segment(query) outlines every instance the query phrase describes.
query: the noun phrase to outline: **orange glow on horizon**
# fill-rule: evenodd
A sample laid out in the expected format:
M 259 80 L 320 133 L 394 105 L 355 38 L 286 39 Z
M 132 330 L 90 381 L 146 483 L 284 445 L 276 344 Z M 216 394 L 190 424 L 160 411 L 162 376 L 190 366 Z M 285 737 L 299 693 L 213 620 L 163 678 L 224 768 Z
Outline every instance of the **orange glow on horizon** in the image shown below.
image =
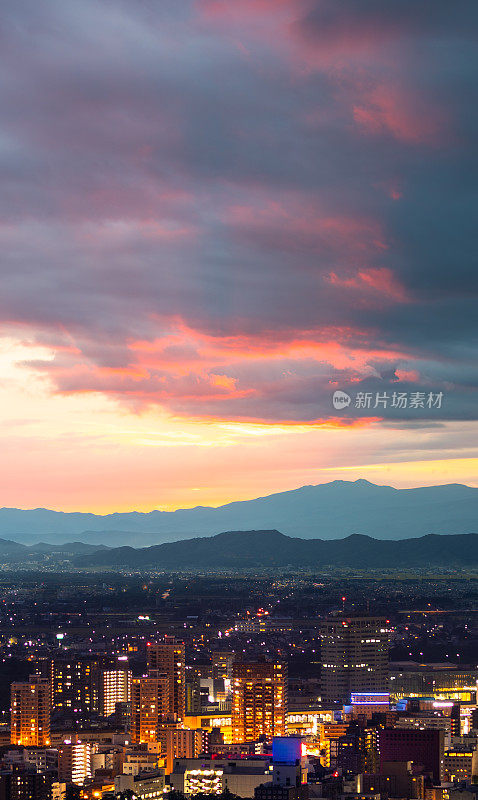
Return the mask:
M 53 394 L 48 378 L 29 365 L 39 359 L 47 363 L 55 357 L 52 349 L 8 339 L 0 349 L 0 365 L 5 382 L 0 389 L 0 422 L 4 461 L 9 464 L 2 481 L 3 506 L 25 508 L 45 507 L 58 510 L 103 513 L 214 506 L 289 490 L 303 485 L 364 478 L 376 483 L 402 487 L 459 482 L 478 487 L 478 463 L 471 448 L 444 446 L 430 450 L 435 429 L 389 427 L 386 420 L 368 418 L 319 418 L 308 423 L 288 420 L 269 422 L 241 417 L 173 415 L 158 407 L 141 409 L 141 413 L 119 405 L 112 397 L 100 392 Z M 455 435 L 464 441 L 473 442 L 474 422 L 443 422 L 438 429 L 441 439 Z

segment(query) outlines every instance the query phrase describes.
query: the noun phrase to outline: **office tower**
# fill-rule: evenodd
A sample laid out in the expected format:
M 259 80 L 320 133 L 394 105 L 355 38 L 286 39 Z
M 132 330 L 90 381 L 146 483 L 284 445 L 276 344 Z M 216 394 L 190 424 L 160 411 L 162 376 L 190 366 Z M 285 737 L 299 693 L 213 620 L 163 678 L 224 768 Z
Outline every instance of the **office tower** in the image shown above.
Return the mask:
M 285 718 L 287 710 L 287 665 L 282 663 L 259 663 L 239 664 L 233 664 L 232 699 L 232 726 L 233 742 L 255 741 L 261 735 L 268 737 L 285 735 Z
M 64 742 L 59 748 L 58 753 L 58 777 L 61 782 L 72 783 L 79 785 L 83 784 L 86 777 L 91 777 L 91 753 L 92 747 L 90 743 L 74 742 Z
M 117 659 L 109 656 L 79 657 L 73 656 L 54 659 L 51 666 L 52 696 L 53 709 L 71 710 L 79 712 L 85 715 L 95 715 L 101 713 L 102 695 L 102 673 L 106 670 L 127 670 L 127 663 L 119 663 Z
M 166 637 L 163 643 L 148 643 L 147 650 L 147 657 L 148 671 L 155 670 L 168 676 L 169 682 L 169 714 L 176 714 L 178 720 L 182 720 L 185 715 L 186 694 L 185 689 L 185 646 L 183 642 L 178 641 L 173 637 Z
M 368 694 L 375 692 L 385 692 L 388 687 L 388 658 L 390 626 L 385 618 L 377 617 L 340 617 L 326 621 L 321 627 L 321 660 L 322 700 L 325 704 L 340 703 L 349 703 L 352 692 L 364 692 Z
M 162 674 L 157 670 L 151 670 L 149 676 L 133 679 L 131 689 L 131 737 L 133 743 L 157 742 L 159 728 L 168 718 L 170 706 L 170 680 L 169 676 Z
M 100 714 L 103 716 L 109 716 L 117 711 L 117 703 L 129 703 L 131 700 L 131 694 L 132 674 L 130 670 L 124 669 L 116 669 L 114 670 L 104 670 L 101 672 L 100 685 Z
M 444 737 L 444 731 L 439 729 L 391 728 L 386 728 L 379 731 L 380 771 L 385 772 L 385 762 L 405 762 L 412 761 L 416 764 L 421 764 L 427 772 L 431 773 L 434 781 L 440 783 L 443 779 Z
M 50 744 L 51 687 L 48 679 L 33 674 L 27 682 L 15 682 L 11 684 L 11 742 L 16 745 L 45 747 Z

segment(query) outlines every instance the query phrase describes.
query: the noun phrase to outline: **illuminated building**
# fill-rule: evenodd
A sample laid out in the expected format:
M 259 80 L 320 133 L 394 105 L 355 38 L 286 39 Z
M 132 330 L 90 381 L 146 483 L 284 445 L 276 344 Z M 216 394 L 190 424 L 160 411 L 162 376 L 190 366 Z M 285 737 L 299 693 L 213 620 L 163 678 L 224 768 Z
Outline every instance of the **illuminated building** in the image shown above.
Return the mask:
M 275 785 L 299 786 L 307 783 L 308 761 L 305 742 L 299 737 L 278 736 L 273 738 L 272 750 L 273 762 L 273 771 L 272 780 Z
M 327 766 L 333 768 L 339 768 L 346 772 L 357 773 L 368 772 L 377 772 L 380 766 L 379 757 L 379 747 L 378 728 L 371 726 L 365 728 L 363 724 L 352 723 L 347 729 L 345 734 L 335 738 L 329 738 L 326 745 L 323 749 L 328 757 Z
M 447 784 L 437 786 L 426 786 L 424 789 L 424 795 L 425 800 L 463 800 L 464 796 L 464 792 L 461 788 L 455 790 Z M 471 794 L 467 796 L 467 800 L 474 800 Z
M 367 720 L 377 713 L 384 713 L 390 710 L 390 696 L 388 692 L 376 692 L 372 693 L 356 692 L 351 692 L 351 711 L 353 719 L 361 718 Z
M 147 772 L 153 772 L 163 766 L 163 760 L 160 756 L 161 747 L 158 745 L 155 751 L 135 749 L 126 753 L 124 761 L 122 765 L 122 770 L 123 774 L 134 775 Z M 117 772 L 122 771 L 119 768 Z
M 174 760 L 180 758 L 196 758 L 203 750 L 203 731 L 199 730 L 191 730 L 180 727 L 178 723 L 173 723 L 168 725 L 164 725 L 159 731 L 158 736 L 158 740 L 161 744 L 161 754 L 165 758 L 166 770 L 168 774 L 172 771 Z
M 456 747 L 445 752 L 444 757 L 444 781 L 460 781 L 471 780 L 474 776 L 478 775 L 478 750 L 474 750 L 470 746 L 466 747 Z
M 362 748 L 364 755 L 364 771 L 372 773 L 379 770 L 380 765 L 379 742 L 379 727 L 367 727 L 363 729 L 362 738 Z
M 158 742 L 158 729 L 168 716 L 170 708 L 170 680 L 168 676 L 160 673 L 156 670 L 152 670 L 148 676 L 133 679 L 131 687 L 131 737 L 133 743 Z
M 321 627 L 321 659 L 322 701 L 328 704 L 349 702 L 352 692 L 385 692 L 388 687 L 388 659 L 390 628 L 388 621 L 381 617 L 341 617 L 328 620 Z
M 179 721 L 184 719 L 186 708 L 185 671 L 185 646 L 183 642 L 178 641 L 173 637 L 166 637 L 164 642 L 156 643 L 148 643 L 147 652 L 148 671 L 157 671 L 168 676 L 169 683 L 169 714 L 176 714 Z
M 286 731 L 288 735 L 317 735 L 321 723 L 334 722 L 334 713 L 331 709 L 315 711 L 311 710 L 305 711 L 297 711 L 289 710 L 286 716 Z
M 328 768 L 331 767 L 332 755 L 335 749 L 331 747 L 331 742 L 340 738 L 346 735 L 348 730 L 348 724 L 321 723 L 319 726 L 320 748 L 322 753 L 321 758 L 321 762 L 323 766 Z
M 262 757 L 257 757 L 235 759 L 225 758 L 213 758 L 203 757 L 194 759 L 190 758 L 176 759 L 170 777 L 171 786 L 172 790 L 188 795 L 205 794 L 220 794 L 225 791 L 230 792 L 232 796 L 247 798 L 253 797 L 255 788 L 267 781 L 271 781 L 272 767 L 270 757 Z
M 69 741 L 64 743 L 59 747 L 58 754 L 58 775 L 60 781 L 82 785 L 87 777 L 91 777 L 91 758 L 92 744 L 85 742 L 73 742 Z
M 232 671 L 235 658 L 235 654 L 228 651 L 217 651 L 212 654 L 212 663 L 213 673 L 212 677 L 216 679 L 220 679 L 224 680 L 226 691 L 229 691 L 232 683 Z
M 115 795 L 131 792 L 133 797 L 143 800 L 158 800 L 163 797 L 165 785 L 164 769 L 157 769 L 154 773 L 140 774 L 136 776 L 130 775 L 119 775 L 114 778 L 114 787 Z
M 132 674 L 130 670 L 124 669 L 104 670 L 101 674 L 100 699 L 100 713 L 104 716 L 108 716 L 112 714 L 116 711 L 116 703 L 129 703 L 131 700 L 131 692 Z
M 223 790 L 222 778 L 223 774 L 223 769 L 200 769 L 186 770 L 184 776 L 184 793 L 193 795 L 198 794 L 221 794 Z
M 96 747 L 92 747 L 90 762 L 91 772 L 93 776 L 96 771 L 110 771 L 113 775 L 120 772 L 128 759 L 129 753 L 124 751 L 124 746 L 109 746 L 103 745 Z
M 84 657 L 72 657 L 53 659 L 51 665 L 52 699 L 53 708 L 67 710 L 80 711 L 87 716 L 102 713 L 104 709 L 103 678 L 103 672 L 128 672 L 127 662 L 123 663 L 110 656 Z M 117 685 L 123 680 L 118 676 Z M 114 709 L 108 713 L 113 713 Z
M 307 800 L 308 796 L 307 778 L 308 764 L 306 753 L 306 747 L 301 737 L 273 737 L 272 780 L 256 787 L 254 791 L 254 800 Z
M 287 691 L 287 666 L 282 663 L 259 663 L 239 664 L 233 664 L 232 701 L 232 734 L 234 742 L 253 741 L 264 735 L 268 738 L 285 735 L 286 731 Z
M 50 744 L 51 687 L 48 679 L 33 675 L 28 682 L 15 682 L 11 684 L 11 742 L 16 745 L 45 747 Z
M 464 702 L 474 702 L 476 698 L 478 677 L 478 670 L 462 670 L 445 665 L 433 664 L 420 664 L 416 662 L 392 663 L 389 668 L 389 685 L 392 696 L 397 699 L 409 696 L 426 697 L 432 696 L 437 700 L 460 700 Z

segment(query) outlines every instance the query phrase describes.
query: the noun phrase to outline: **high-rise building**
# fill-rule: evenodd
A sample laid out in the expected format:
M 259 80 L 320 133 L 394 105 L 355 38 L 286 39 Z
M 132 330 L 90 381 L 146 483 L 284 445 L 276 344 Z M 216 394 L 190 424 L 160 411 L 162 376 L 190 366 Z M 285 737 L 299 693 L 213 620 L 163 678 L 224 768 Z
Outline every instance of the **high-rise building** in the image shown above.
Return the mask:
M 130 670 L 124 669 L 116 669 L 114 670 L 103 670 L 101 674 L 100 693 L 100 714 L 103 716 L 109 716 L 117 711 L 117 703 L 130 703 L 131 699 L 131 694 L 132 674 Z
M 11 684 L 11 742 L 16 745 L 45 747 L 50 744 L 51 689 L 49 680 L 33 674 L 27 682 L 15 682 Z
M 203 750 L 203 733 L 200 729 L 196 730 L 187 729 L 181 727 L 180 723 L 165 724 L 159 731 L 158 738 L 161 744 L 161 756 L 165 759 L 166 771 L 167 775 L 172 772 L 174 759 L 181 758 L 196 758 Z
M 148 672 L 155 671 L 167 675 L 169 682 L 169 713 L 177 715 L 177 720 L 182 720 L 185 715 L 186 694 L 185 685 L 185 644 L 168 635 L 162 643 L 148 643 L 147 650 L 147 656 Z
M 287 665 L 283 663 L 266 663 L 233 664 L 232 697 L 232 726 L 233 742 L 255 741 L 261 735 L 268 737 L 285 735 L 285 721 L 287 709 Z
M 59 747 L 58 754 L 58 775 L 60 781 L 80 785 L 84 783 L 85 778 L 91 776 L 91 754 L 92 748 L 91 744 L 79 741 L 73 742 L 69 741 L 64 743 Z
M 170 702 L 170 677 L 161 673 L 157 670 L 151 670 L 148 676 L 133 679 L 131 689 L 131 736 L 133 743 L 140 743 L 157 742 L 159 728 L 169 716 Z
M 106 656 L 80 657 L 74 656 L 52 659 L 51 668 L 52 700 L 53 708 L 68 711 L 81 711 L 85 716 L 103 713 L 104 697 L 103 693 L 104 685 L 103 672 L 128 672 L 127 662 L 119 662 L 114 657 Z M 118 676 L 118 684 L 123 679 Z
M 388 621 L 381 617 L 341 617 L 328 620 L 321 626 L 321 665 L 322 699 L 323 703 L 349 703 L 352 692 L 363 692 L 369 694 L 376 692 L 386 692 L 388 687 L 388 659 L 390 628 Z

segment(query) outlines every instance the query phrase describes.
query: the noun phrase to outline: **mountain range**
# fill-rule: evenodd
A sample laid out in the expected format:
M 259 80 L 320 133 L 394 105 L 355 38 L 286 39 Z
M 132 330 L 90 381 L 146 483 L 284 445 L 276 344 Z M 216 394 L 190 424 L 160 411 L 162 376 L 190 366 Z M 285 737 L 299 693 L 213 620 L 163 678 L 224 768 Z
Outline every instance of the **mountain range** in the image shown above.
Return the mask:
M 111 547 L 126 545 L 141 547 L 199 537 L 209 537 L 227 530 L 279 530 L 288 536 L 310 539 L 334 540 L 356 534 L 363 534 L 379 540 L 400 540 L 430 534 L 463 534 L 478 531 L 478 488 L 455 484 L 405 489 L 376 485 L 363 479 L 352 482 L 339 480 L 324 484 L 307 486 L 247 501 L 238 501 L 218 507 L 198 507 L 167 512 L 163 511 L 117 513 L 102 515 L 74 512 L 68 513 L 42 509 L 24 510 L 8 508 L 0 509 L 0 537 L 29 545 L 41 542 L 60 545 L 74 541 L 94 545 L 101 544 Z
M 54 544 L 42 542 L 32 545 L 26 545 L 10 540 L 0 539 L 0 564 L 6 564 L 27 565 L 32 562 L 45 562 L 46 560 L 63 561 L 70 561 L 79 554 L 85 554 L 107 549 L 104 545 L 93 545 L 80 542 L 71 542 L 63 544 Z
M 330 566 L 363 569 L 390 568 L 463 567 L 472 568 L 478 566 L 478 534 L 458 535 L 430 535 L 398 541 L 386 541 L 355 534 L 340 540 L 326 541 L 319 539 L 308 540 L 289 537 L 276 530 L 257 531 L 231 531 L 207 538 L 200 538 L 137 549 L 126 546 L 77 556 L 72 562 L 79 567 L 183 570 L 195 570 L 199 571 L 277 569 L 290 567 L 316 569 Z

